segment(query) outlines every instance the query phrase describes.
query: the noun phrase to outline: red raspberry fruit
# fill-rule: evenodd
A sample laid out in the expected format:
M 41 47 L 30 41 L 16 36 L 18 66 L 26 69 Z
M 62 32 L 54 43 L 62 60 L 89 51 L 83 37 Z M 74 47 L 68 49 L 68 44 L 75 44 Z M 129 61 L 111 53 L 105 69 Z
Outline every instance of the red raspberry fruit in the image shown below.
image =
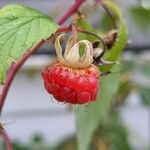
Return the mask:
M 100 73 L 97 67 L 93 65 L 85 69 L 74 69 L 63 65 L 59 63 L 54 63 L 54 64 L 47 67 L 42 71 L 42 75 L 44 82 L 45 89 L 46 89 L 48 93 L 52 94 L 56 100 L 60 102 L 64 102 L 74 104 L 83 104 L 91 101 L 95 101 L 97 96 L 99 85 L 99 81 Z
M 93 50 L 92 43 L 86 40 L 81 41 L 77 43 L 73 46 L 72 37 L 69 39 L 66 48 L 64 55 L 62 55 L 62 49 L 60 45 L 60 39 L 62 35 L 61 35 L 56 39 L 55 43 L 56 53 L 57 53 L 58 61 L 49 66 L 44 68 L 42 72 L 42 76 L 44 81 L 44 86 L 48 93 L 52 94 L 57 101 L 62 102 L 74 104 L 82 104 L 97 100 L 96 99 L 99 87 L 99 85 L 100 73 L 99 68 L 92 64 L 93 60 Z M 84 44 L 85 46 L 84 54 L 81 57 L 79 53 L 79 48 L 80 44 Z

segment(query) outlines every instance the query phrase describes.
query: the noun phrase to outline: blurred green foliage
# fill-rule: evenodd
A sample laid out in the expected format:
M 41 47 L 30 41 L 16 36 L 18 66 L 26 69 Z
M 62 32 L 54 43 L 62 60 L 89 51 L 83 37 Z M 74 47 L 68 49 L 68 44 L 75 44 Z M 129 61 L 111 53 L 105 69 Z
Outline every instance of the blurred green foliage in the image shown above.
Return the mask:
M 143 101 L 141 102 L 144 102 L 142 103 L 148 106 L 150 106 L 150 87 L 140 87 L 140 91 L 139 89 L 141 98 Z
M 128 85 L 128 87 L 126 87 L 121 93 L 121 89 L 118 94 L 121 95 L 122 92 L 127 95 L 134 90 L 136 90 L 139 94 L 141 97 L 141 102 L 146 106 L 150 106 L 150 87 L 148 83 L 146 82 L 149 80 L 150 70 L 150 59 L 149 61 L 145 61 L 140 58 L 140 54 L 135 54 L 133 58 L 132 56 L 132 60 L 127 61 L 123 62 L 124 73 L 126 73 L 126 79 L 123 80 L 126 81 L 126 85 Z M 136 78 L 134 78 L 134 75 L 136 74 L 140 75 L 142 79 L 140 80 L 146 80 L 145 83 L 143 81 L 139 82 L 140 81 Z M 122 78 L 124 78 L 123 75 Z M 142 61 L 142 63 L 140 62 Z
M 142 0 L 141 3 L 142 7 L 146 9 L 150 9 L 150 1 L 148 0 Z
M 150 9 L 144 9 L 143 7 L 137 6 L 135 7 L 131 7 L 129 10 L 131 16 L 135 23 L 136 23 L 137 27 L 141 27 L 139 28 L 143 31 L 147 31 L 150 30 Z

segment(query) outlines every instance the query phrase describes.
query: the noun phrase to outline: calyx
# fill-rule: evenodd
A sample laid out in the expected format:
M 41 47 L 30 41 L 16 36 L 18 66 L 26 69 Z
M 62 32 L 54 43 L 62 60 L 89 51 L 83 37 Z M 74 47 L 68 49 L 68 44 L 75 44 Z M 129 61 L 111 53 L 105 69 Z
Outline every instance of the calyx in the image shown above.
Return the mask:
M 62 34 L 58 36 L 55 41 L 55 47 L 57 55 L 58 61 L 64 65 L 69 67 L 76 68 L 85 68 L 89 67 L 92 64 L 93 60 L 93 47 L 91 42 L 87 40 L 82 40 L 75 44 L 73 44 L 73 38 L 72 36 L 68 39 L 64 53 L 63 55 L 61 44 L 60 46 L 60 39 L 65 35 L 63 34 Z M 83 50 L 83 55 L 80 55 L 79 49 L 80 45 L 85 45 L 84 52 Z

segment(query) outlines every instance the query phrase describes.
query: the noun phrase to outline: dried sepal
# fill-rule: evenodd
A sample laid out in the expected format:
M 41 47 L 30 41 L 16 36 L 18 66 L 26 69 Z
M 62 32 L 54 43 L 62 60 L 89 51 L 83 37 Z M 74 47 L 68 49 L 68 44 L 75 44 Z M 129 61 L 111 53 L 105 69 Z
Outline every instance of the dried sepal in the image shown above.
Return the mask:
M 60 39 L 65 35 L 63 34 L 60 35 L 56 38 L 55 45 L 58 61 L 66 66 L 68 66 L 74 68 L 86 68 L 90 66 L 92 64 L 93 60 L 93 47 L 91 42 L 87 40 L 82 40 L 77 43 L 73 45 L 73 40 L 72 35 L 68 40 L 66 46 L 66 48 L 63 56 L 62 49 L 62 48 L 60 44 Z M 84 53 L 82 56 L 79 54 L 80 48 L 79 50 L 80 45 L 84 45 L 85 46 Z

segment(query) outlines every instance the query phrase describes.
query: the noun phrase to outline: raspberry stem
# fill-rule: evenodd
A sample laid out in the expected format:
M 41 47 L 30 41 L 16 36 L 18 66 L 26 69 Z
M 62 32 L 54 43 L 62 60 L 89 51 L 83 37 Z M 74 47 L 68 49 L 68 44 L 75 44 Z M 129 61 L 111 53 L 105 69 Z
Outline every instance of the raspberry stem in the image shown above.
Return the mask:
M 69 18 L 78 11 L 79 7 L 87 0 L 76 0 L 75 4 L 69 9 L 69 12 L 68 10 L 62 18 L 60 18 L 60 21 L 59 19 L 58 24 L 62 24 L 61 25 Z
M 72 26 L 72 30 L 73 38 L 73 43 L 76 44 L 77 42 L 77 29 L 75 24 L 73 22 Z
M 6 147 L 7 150 L 13 150 L 13 148 L 9 138 L 7 134 L 1 125 L 0 126 L 0 135 L 2 136 L 5 143 Z

